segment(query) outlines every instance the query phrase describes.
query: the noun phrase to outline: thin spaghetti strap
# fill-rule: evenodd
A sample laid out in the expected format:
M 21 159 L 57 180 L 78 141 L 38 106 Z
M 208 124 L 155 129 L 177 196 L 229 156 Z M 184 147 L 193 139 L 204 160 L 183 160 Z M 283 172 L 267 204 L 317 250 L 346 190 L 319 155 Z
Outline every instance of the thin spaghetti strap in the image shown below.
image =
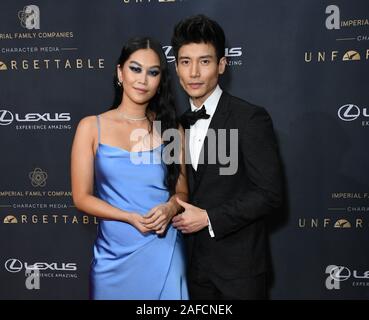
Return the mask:
M 95 117 L 97 118 L 97 122 L 98 134 L 98 142 L 100 145 L 100 116 L 98 115 Z

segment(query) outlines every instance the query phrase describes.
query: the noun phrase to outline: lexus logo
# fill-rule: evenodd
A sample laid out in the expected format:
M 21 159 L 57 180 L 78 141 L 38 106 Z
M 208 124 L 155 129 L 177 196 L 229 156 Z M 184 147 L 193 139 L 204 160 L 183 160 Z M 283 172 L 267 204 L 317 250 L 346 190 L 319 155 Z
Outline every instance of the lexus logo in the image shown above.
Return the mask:
M 14 119 L 14 118 L 13 114 L 10 111 L 6 110 L 0 110 L 0 125 L 8 125 L 12 123 Z
M 353 121 L 357 119 L 360 116 L 361 112 L 361 111 L 358 106 L 357 106 L 353 104 L 348 104 L 341 106 L 338 111 L 338 116 L 341 120 L 346 121 Z
M 225 48 L 225 57 L 231 58 L 232 57 L 238 57 L 242 56 L 242 47 L 233 47 L 229 48 Z M 166 57 L 168 63 L 171 63 L 176 61 L 175 57 L 173 53 L 172 46 L 164 46 L 162 47 Z
M 169 63 L 171 63 L 175 61 L 175 56 L 171 53 L 172 49 L 172 46 L 163 46 L 163 49 L 167 59 L 168 64 Z
M 21 271 L 23 267 L 23 265 L 21 261 L 17 259 L 10 259 L 5 262 L 5 266 L 6 270 L 12 273 L 15 273 Z
M 334 266 L 330 271 L 330 277 L 336 281 L 344 281 L 350 278 L 351 274 L 351 272 L 347 267 L 341 266 Z
M 27 113 L 23 115 L 16 113 L 13 115 L 10 111 L 6 110 L 0 110 L 0 125 L 7 125 L 11 124 L 14 120 L 18 122 L 36 122 L 40 121 L 49 122 L 69 122 L 71 119 L 70 113 L 53 113 L 55 114 L 49 113 Z

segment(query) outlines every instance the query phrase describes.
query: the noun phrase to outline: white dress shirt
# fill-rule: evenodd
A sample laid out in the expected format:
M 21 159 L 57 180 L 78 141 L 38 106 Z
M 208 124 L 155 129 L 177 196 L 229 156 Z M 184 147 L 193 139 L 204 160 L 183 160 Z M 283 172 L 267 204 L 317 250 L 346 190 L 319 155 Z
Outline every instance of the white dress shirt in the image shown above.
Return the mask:
M 204 105 L 206 109 L 206 113 L 211 116 L 207 119 L 200 119 L 194 124 L 190 126 L 190 141 L 189 148 L 192 166 L 197 172 L 198 163 L 200 154 L 210 123 L 215 112 L 222 93 L 221 89 L 218 84 L 213 92 L 206 100 L 203 105 Z M 201 110 L 202 106 L 196 107 L 190 98 L 191 111 Z
M 192 167 L 197 171 L 198 164 L 201 151 L 210 123 L 215 112 L 221 96 L 222 94 L 222 90 L 218 84 L 213 92 L 206 100 L 203 105 L 204 105 L 206 109 L 206 113 L 211 116 L 207 119 L 200 119 L 194 124 L 190 126 L 190 138 L 189 149 Z M 196 107 L 190 98 L 191 111 L 201 110 L 202 106 Z M 210 220 L 208 220 L 209 224 L 208 226 L 210 237 L 216 237 L 211 226 Z

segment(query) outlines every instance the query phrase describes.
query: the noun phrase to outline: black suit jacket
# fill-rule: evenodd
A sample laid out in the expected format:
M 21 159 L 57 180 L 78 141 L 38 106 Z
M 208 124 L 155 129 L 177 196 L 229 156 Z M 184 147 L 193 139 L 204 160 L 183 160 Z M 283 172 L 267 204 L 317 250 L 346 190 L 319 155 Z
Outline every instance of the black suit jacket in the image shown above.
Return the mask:
M 281 169 L 277 145 L 271 119 L 266 110 L 223 92 L 208 129 L 226 129 L 229 134 L 229 129 L 238 129 L 238 171 L 232 175 L 220 175 L 219 169 L 228 165 L 222 165 L 218 158 L 213 164 L 209 164 L 208 152 L 220 147 L 207 137 L 204 141 L 203 147 L 201 152 L 205 160 L 203 164 L 199 164 L 196 172 L 192 169 L 192 165 L 187 165 L 187 170 L 191 203 L 207 211 L 212 226 L 215 233 L 215 238 L 211 238 L 207 228 L 186 236 L 188 253 L 189 270 L 197 268 L 225 279 L 233 279 L 253 276 L 265 272 L 267 268 L 266 228 L 264 218 L 281 205 Z M 229 138 L 227 138 L 227 149 L 229 152 Z

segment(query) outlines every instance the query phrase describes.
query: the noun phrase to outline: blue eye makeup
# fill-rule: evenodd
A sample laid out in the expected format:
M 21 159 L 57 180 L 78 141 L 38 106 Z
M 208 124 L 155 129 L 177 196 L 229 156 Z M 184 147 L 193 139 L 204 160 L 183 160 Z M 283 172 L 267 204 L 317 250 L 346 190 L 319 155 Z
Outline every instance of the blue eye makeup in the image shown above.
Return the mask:
M 140 73 L 144 70 L 143 69 L 142 67 L 135 64 L 131 64 L 130 66 L 129 64 L 129 68 L 132 72 L 136 73 Z M 159 75 L 160 73 L 160 69 L 156 67 L 155 68 L 147 70 L 147 74 L 150 76 L 155 77 Z
M 142 70 L 142 68 L 137 66 L 131 65 L 129 67 L 130 70 L 136 73 L 140 73 Z
M 158 76 L 160 74 L 160 70 L 156 69 L 152 70 L 150 70 L 149 69 L 148 74 L 154 77 Z

